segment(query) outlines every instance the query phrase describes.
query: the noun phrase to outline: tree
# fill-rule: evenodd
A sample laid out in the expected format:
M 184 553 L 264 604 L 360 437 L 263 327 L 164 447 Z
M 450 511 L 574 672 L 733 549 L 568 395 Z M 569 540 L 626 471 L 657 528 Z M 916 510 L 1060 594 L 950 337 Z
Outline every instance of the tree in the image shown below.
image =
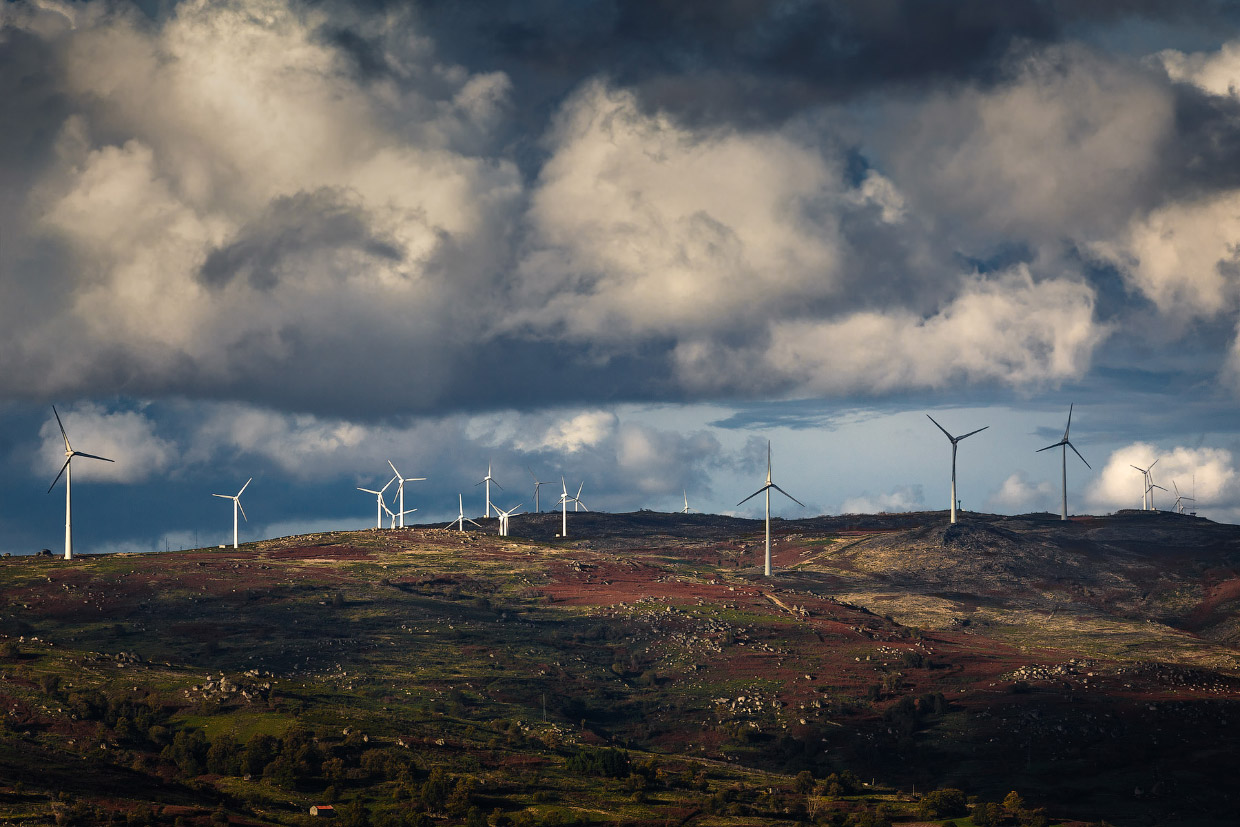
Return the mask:
M 968 811 L 966 797 L 961 790 L 952 787 L 928 792 L 922 799 L 921 806 L 924 815 L 930 818 L 950 818 L 965 815 Z

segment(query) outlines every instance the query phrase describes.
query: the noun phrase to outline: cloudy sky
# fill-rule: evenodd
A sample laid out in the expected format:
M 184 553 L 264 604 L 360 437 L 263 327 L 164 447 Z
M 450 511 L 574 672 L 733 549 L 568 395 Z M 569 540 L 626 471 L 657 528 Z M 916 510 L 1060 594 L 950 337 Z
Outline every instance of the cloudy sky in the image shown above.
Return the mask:
M 1157 460 L 1155 482 L 1195 498 L 1198 513 L 1219 520 L 1240 520 L 1240 14 L 1228 1 L 820 0 L 705 2 L 574 0 L 371 2 L 32 2 L 0 4 L 0 550 L 22 553 L 63 543 L 63 499 L 46 492 L 64 457 L 51 406 L 57 404 L 75 448 L 118 460 L 74 463 L 77 550 L 140 550 L 222 542 L 231 527 L 227 494 L 251 477 L 243 539 L 371 524 L 374 499 L 352 489 L 386 482 L 387 459 L 411 477 L 408 506 L 424 521 L 483 510 L 476 482 L 493 462 L 505 506 L 531 498 L 532 478 L 585 484 L 582 499 L 595 510 L 681 507 L 757 515 L 734 504 L 760 484 L 770 438 L 777 480 L 809 507 L 780 503 L 780 515 L 947 508 L 951 446 L 924 414 L 956 433 L 990 426 L 959 446 L 963 507 L 1009 513 L 1058 508 L 1059 456 L 1035 451 L 1059 439 L 1073 403 L 1073 441 L 1092 468 L 1069 455 L 1070 510 L 1099 513 L 1141 505 L 1141 466 Z

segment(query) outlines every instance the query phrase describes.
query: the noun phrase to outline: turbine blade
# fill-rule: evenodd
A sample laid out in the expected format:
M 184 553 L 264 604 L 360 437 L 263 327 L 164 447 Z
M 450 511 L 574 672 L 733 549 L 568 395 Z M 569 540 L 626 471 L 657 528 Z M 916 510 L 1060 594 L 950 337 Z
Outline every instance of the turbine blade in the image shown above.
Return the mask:
M 1138 467 L 1134 465 L 1130 465 L 1130 467 L 1143 473 L 1144 474 L 1148 473 L 1148 469 L 1143 469 Z
M 536 476 L 527 465 L 527 470 L 534 481 L 536 485 L 540 484 Z
M 243 507 L 237 498 L 235 501 L 243 519 L 248 523 L 248 518 L 247 518 Z
M 579 498 L 582 491 L 584 484 L 584 480 L 579 486 L 578 492 L 576 496 L 578 498 Z
M 1070 410 L 1066 428 L 1065 427 L 1064 441 L 1067 442 L 1068 440 L 1074 403 L 1070 403 Z
M 929 419 L 933 423 L 947 436 L 949 440 L 955 441 L 955 438 L 935 420 L 928 414 L 926 414 Z
M 66 452 L 72 453 L 72 449 L 69 443 L 65 430 L 54 405 L 53 406 L 53 411 L 66 446 Z
M 738 503 L 737 506 L 738 506 L 758 495 L 762 493 L 772 486 L 773 484 L 764 485 L 764 486 Z
M 1074 446 L 1069 442 L 1064 443 L 1072 449 L 1081 460 L 1092 470 L 1092 468 L 1089 464 Z
M 1151 464 L 1152 465 L 1150 467 L 1151 471 L 1155 464 L 1156 465 L 1159 460 L 1157 457 Z
M 1051 449 L 1055 447 L 1059 447 L 1065 444 L 1065 442 L 1061 441 L 1041 449 L 1038 449 L 1034 452 L 1040 452 Z
M 398 477 L 394 477 L 385 484 L 381 490 L 384 491 L 394 482 L 395 482 Z
M 586 510 L 587 512 L 590 511 L 586 505 L 578 499 L 574 498 L 574 502 L 579 505 L 580 505 L 582 509 Z
M 68 467 L 72 457 L 68 457 L 51 485 L 48 490 L 49 494 Z
M 233 499 L 233 495 L 212 494 L 212 496 L 229 499 Z
M 482 526 L 478 523 L 472 519 L 468 518 L 464 518 L 464 519 L 477 527 L 482 528 Z
M 807 507 L 804 504 L 778 486 L 773 483 L 771 487 L 783 494 L 795 502 L 803 507 Z
M 388 459 L 388 464 L 392 469 L 397 478 L 400 478 L 400 474 L 392 462 Z
M 957 442 L 987 429 L 990 426 L 985 426 L 976 430 L 965 434 L 956 438 Z
M 1168 490 L 1163 487 L 1155 484 L 1151 486 L 1151 489 L 1156 489 L 1166 491 Z
M 239 498 L 244 491 L 252 481 L 251 477 L 242 487 L 236 496 Z
M 499 484 L 496 480 L 492 478 L 491 482 L 502 490 L 503 490 L 503 486 Z
M 367 493 L 371 494 L 375 494 L 377 496 L 381 496 L 381 492 L 379 491 L 368 489 L 358 487 L 357 490 Z
M 114 460 L 99 456 L 77 451 L 72 451 L 73 456 L 80 456 L 110 462 L 114 462 Z

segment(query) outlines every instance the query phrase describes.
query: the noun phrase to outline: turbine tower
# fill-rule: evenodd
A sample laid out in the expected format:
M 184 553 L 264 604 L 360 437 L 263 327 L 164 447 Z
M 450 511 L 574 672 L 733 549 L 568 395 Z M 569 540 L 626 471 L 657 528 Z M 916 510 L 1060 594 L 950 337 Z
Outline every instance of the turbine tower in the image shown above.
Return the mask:
M 240 511 L 241 516 L 248 521 L 243 508 L 240 503 L 240 496 L 252 481 L 251 477 L 242 487 L 236 495 L 231 495 L 213 494 L 213 496 L 233 500 L 234 504 L 233 535 L 233 548 L 238 549 L 238 511 Z
M 527 470 L 530 474 L 534 482 L 535 513 L 540 513 L 539 500 L 539 487 L 543 484 L 552 484 L 547 482 L 538 481 L 532 470 L 527 465 Z
M 562 494 L 558 504 L 562 505 L 562 530 L 561 537 L 567 537 L 567 505 L 569 501 L 574 503 L 574 511 L 576 512 L 579 506 L 587 511 L 590 511 L 580 500 L 580 494 L 585 481 L 582 482 L 575 497 L 570 497 L 567 493 L 566 482 L 562 476 Z
M 764 572 L 767 577 L 771 576 L 771 541 L 770 518 L 770 489 L 775 489 L 804 508 L 804 504 L 797 500 L 773 482 L 771 466 L 771 445 L 768 439 L 768 467 L 765 485 L 738 503 L 738 507 L 759 494 L 765 493 L 765 561 Z
M 928 418 L 945 434 L 951 443 L 952 447 L 951 505 L 950 521 L 954 525 L 957 521 L 956 457 L 958 443 L 968 437 L 987 429 L 990 426 L 984 426 L 974 431 L 958 436 L 953 436 L 927 413 Z
M 358 487 L 357 490 L 376 495 L 376 529 L 381 529 L 382 525 L 382 517 L 384 505 L 383 495 L 386 490 L 392 483 L 396 481 L 397 477 L 394 477 L 379 490 L 375 490 Z
M 502 486 L 493 478 L 492 473 L 491 462 L 488 465 L 488 472 L 482 481 L 475 484 L 477 486 L 485 483 L 486 499 L 486 510 L 485 517 L 489 518 L 492 506 L 490 498 L 490 486 L 493 481 L 502 491 Z
M 476 527 L 481 528 L 480 524 L 477 523 L 471 519 L 464 517 L 463 510 L 463 497 L 459 493 L 458 497 L 459 509 L 458 520 L 448 524 L 450 525 L 458 525 L 458 530 L 464 532 L 463 523 L 467 521 L 475 525 Z
M 1074 405 L 1070 405 L 1069 415 L 1063 438 L 1058 442 L 1034 452 L 1038 452 L 1049 450 L 1055 447 L 1062 447 L 1062 500 L 1061 521 L 1067 521 L 1067 503 L 1066 464 L 1066 450 L 1070 447 L 1088 468 L 1093 469 L 1069 440 L 1069 435 L 1072 413 Z
M 1142 509 L 1143 511 L 1148 510 L 1149 478 L 1149 469 L 1144 469 L 1130 464 L 1130 467 L 1142 473 L 1143 477 L 1143 498 Z
M 404 508 L 404 483 L 411 481 L 425 481 L 427 478 L 403 478 L 392 462 L 389 459 L 389 464 L 399 481 L 398 489 L 399 521 L 399 527 L 404 528 L 404 514 L 417 510 L 413 509 L 407 512 Z
M 74 457 L 85 457 L 114 463 L 114 460 L 74 450 L 71 446 L 62 423 L 54 406 L 53 410 L 65 445 L 65 452 L 66 460 L 60 471 L 49 488 L 47 493 L 50 493 L 61 476 L 65 476 L 66 484 L 65 546 L 64 560 L 72 560 L 71 486 L 71 462 Z

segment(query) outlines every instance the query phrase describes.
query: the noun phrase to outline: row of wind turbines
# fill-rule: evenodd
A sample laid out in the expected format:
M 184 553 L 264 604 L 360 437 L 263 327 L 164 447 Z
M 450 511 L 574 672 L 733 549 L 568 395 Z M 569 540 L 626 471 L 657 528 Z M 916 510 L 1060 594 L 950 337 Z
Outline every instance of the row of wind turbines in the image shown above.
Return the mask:
M 394 464 L 388 460 L 394 475 L 380 490 L 357 487 L 357 490 L 376 496 L 376 529 L 382 529 L 384 512 L 390 519 L 390 528 L 404 527 L 404 516 L 418 509 L 404 509 L 404 483 L 414 481 L 425 481 L 427 478 L 404 478 Z M 499 536 L 508 536 L 510 519 L 525 502 L 518 503 L 504 511 L 492 502 L 490 489 L 493 482 L 502 491 L 503 487 L 494 477 L 491 463 L 484 478 L 474 485 L 485 485 L 485 517 L 489 519 L 493 508 L 499 520 Z M 562 476 L 562 494 L 556 504 L 562 506 L 562 528 L 561 537 L 567 537 L 567 503 L 574 503 L 574 511 L 581 509 L 589 510 L 581 499 L 584 481 L 580 485 L 575 496 L 569 496 L 565 480 Z M 469 522 L 476 526 L 481 527 L 476 521 L 463 515 L 463 495 L 458 494 L 459 517 L 448 525 L 457 526 L 459 531 L 464 531 L 464 523 Z M 397 483 L 398 511 L 394 512 L 387 505 L 384 494 L 393 483 Z M 531 469 L 526 468 L 534 482 L 533 498 L 536 512 L 540 514 L 539 491 L 541 485 L 552 483 L 538 480 Z
M 389 518 L 391 528 L 404 527 L 406 515 L 416 512 L 416 508 L 405 509 L 405 483 L 425 481 L 425 477 L 404 477 L 391 460 L 388 460 L 393 475 L 383 487 L 376 489 L 357 487 L 360 491 L 376 497 L 376 529 L 382 529 L 384 514 Z M 66 489 L 65 560 L 72 559 L 72 461 L 79 457 L 109 462 L 113 459 L 74 450 L 58 413 L 53 405 L 53 411 L 65 445 L 65 461 L 49 489 L 49 494 L 63 475 Z M 768 440 L 768 458 L 765 484 L 752 494 L 740 501 L 738 507 L 761 494 L 765 494 L 765 549 L 764 574 L 771 575 L 771 526 L 770 503 L 772 490 L 777 491 L 804 508 L 804 504 L 773 482 L 771 444 Z M 1092 468 L 1069 438 L 1074 405 L 1070 405 L 1064 436 L 1057 442 L 1036 451 L 1040 452 L 1061 448 L 1062 493 L 1061 520 L 1067 520 L 1067 449 L 1071 449 L 1086 466 Z M 520 503 L 505 510 L 494 505 L 491 496 L 491 484 L 504 488 L 493 475 L 492 466 L 488 464 L 487 474 L 474 485 L 485 485 L 485 517 L 489 518 L 493 508 L 499 520 L 499 536 L 508 536 L 510 519 L 525 502 Z M 950 523 L 957 523 L 957 451 L 960 442 L 989 428 L 987 425 L 956 437 L 927 413 L 928 418 L 947 438 L 952 446 Z M 562 493 L 556 503 L 562 509 L 562 528 L 560 537 L 568 537 L 567 506 L 572 502 L 575 512 L 580 509 L 589 510 L 581 499 L 584 481 L 579 486 L 576 495 L 570 497 L 565 478 L 561 478 Z M 241 503 L 241 496 L 254 478 L 249 478 L 235 495 L 217 494 L 211 496 L 233 500 L 233 549 L 238 548 L 239 517 L 248 521 Z M 1154 483 L 1152 473 L 1156 460 L 1148 468 L 1132 467 L 1144 476 L 1143 510 L 1154 510 L 1153 491 L 1166 489 Z M 466 522 L 482 527 L 464 514 L 463 495 L 458 494 L 458 518 L 448 524 L 464 532 Z M 531 469 L 527 468 L 534 483 L 534 511 L 540 513 L 539 488 L 551 482 L 540 481 Z M 1184 514 L 1184 503 L 1196 500 L 1181 494 L 1173 480 L 1176 495 L 1175 510 Z M 388 504 L 384 494 L 395 483 L 397 487 L 395 493 L 395 512 Z M 681 514 L 696 511 L 689 506 L 686 490 Z

